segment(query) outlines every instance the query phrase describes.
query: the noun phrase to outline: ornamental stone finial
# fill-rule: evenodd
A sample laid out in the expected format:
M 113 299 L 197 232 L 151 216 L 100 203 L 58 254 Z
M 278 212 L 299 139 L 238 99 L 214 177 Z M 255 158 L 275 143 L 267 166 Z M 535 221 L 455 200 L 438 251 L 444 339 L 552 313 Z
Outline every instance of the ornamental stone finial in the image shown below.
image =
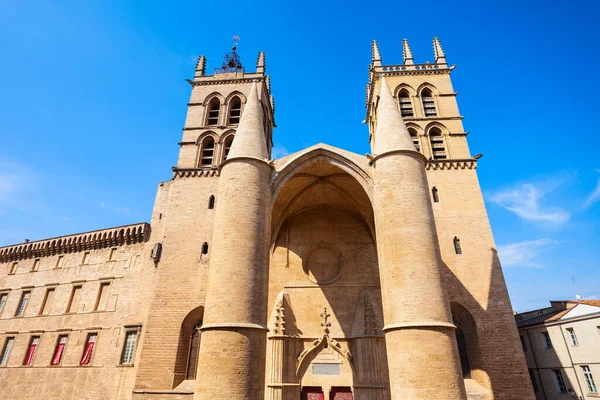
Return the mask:
M 447 64 L 446 59 L 444 51 L 438 38 L 434 36 L 433 42 L 433 46 L 435 62 L 437 64 Z
M 206 59 L 204 55 L 200 55 L 198 59 L 196 66 L 194 78 L 205 76 L 206 68 Z
M 382 62 L 380 53 L 377 42 L 378 41 L 374 40 L 372 42 L 372 60 L 373 66 L 381 66 Z
M 259 52 L 257 61 L 256 70 L 257 73 L 261 73 L 264 74 L 266 70 L 265 56 L 264 52 Z
M 405 37 L 402 41 L 402 45 L 403 59 L 404 65 L 410 65 L 414 64 L 414 60 L 412 52 L 408 41 Z
M 329 334 L 329 327 L 331 327 L 331 324 L 328 320 L 328 319 L 331 315 L 327 312 L 327 308 L 325 306 L 323 310 L 323 311 L 320 315 L 322 319 L 321 326 L 322 327 L 325 334 Z

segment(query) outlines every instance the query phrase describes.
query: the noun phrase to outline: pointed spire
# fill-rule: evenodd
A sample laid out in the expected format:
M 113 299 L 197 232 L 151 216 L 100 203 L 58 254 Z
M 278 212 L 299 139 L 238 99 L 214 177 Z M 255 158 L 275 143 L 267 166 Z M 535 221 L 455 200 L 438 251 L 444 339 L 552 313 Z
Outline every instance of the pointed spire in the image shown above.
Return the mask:
M 268 154 L 265 135 L 263 127 L 263 122 L 262 109 L 258 98 L 257 83 L 253 82 L 244 108 L 242 114 L 240 122 L 227 159 L 230 160 L 242 157 L 249 157 L 264 160 L 268 160 Z
M 382 76 L 380 93 L 377 108 L 377 124 L 374 139 L 375 140 L 374 151 L 375 155 L 377 155 L 396 150 L 411 150 L 416 152 L 416 149 L 393 96 L 386 81 L 385 76 Z
M 413 55 L 408 41 L 405 37 L 402 42 L 402 48 L 404 65 L 410 65 L 414 64 L 414 62 Z
M 266 70 L 265 57 L 265 56 L 264 52 L 259 52 L 258 57 L 256 68 L 256 72 L 264 74 Z
M 434 36 L 433 42 L 433 46 L 435 63 L 438 64 L 447 64 L 446 59 L 444 51 L 438 38 Z
M 194 78 L 200 77 L 205 75 L 206 69 L 206 59 L 204 55 L 200 55 L 198 59 L 196 66 Z
M 372 62 L 374 66 L 381 66 L 382 62 L 378 46 L 376 40 L 372 40 Z

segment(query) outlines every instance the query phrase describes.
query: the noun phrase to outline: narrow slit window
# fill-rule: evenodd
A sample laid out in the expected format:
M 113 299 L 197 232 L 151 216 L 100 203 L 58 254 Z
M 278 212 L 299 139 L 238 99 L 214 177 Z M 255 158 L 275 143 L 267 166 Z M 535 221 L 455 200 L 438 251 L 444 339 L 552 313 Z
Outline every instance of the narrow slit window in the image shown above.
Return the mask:
M 236 96 L 231 99 L 229 107 L 229 117 L 228 124 L 237 124 L 240 122 L 241 112 L 241 99 Z
M 229 153 L 231 149 L 232 144 L 234 137 L 234 135 L 230 135 L 225 139 L 224 144 L 224 148 L 223 159 L 226 160 L 227 160 Z
M 403 89 L 398 93 L 399 103 L 400 109 L 402 117 L 413 117 L 414 115 L 412 103 L 409 92 L 405 89 Z
M 73 313 L 77 312 L 79 306 L 81 295 L 82 290 L 82 286 L 74 286 L 72 290 L 70 298 L 67 306 L 66 313 Z
M 55 292 L 55 288 L 48 288 L 46 291 L 40 310 L 40 315 L 49 315 L 51 310 L 54 299 Z
M 14 344 L 15 338 L 13 337 L 8 337 L 5 342 L 2 352 L 0 356 L 0 366 L 4 366 L 7 365 L 8 360 L 9 356 Z
M 201 332 L 202 320 L 199 320 L 196 324 L 191 334 L 189 347 L 187 367 L 186 374 L 186 379 L 190 380 L 194 380 L 196 379 L 198 359 L 198 355 L 201 338 Z
M 51 362 L 50 366 L 55 366 L 60 365 L 64 352 L 68 337 L 68 335 L 59 335 L 57 342 L 56 348 L 55 348 Z
M 34 360 L 36 351 L 39 344 L 40 338 L 39 336 L 33 336 L 30 341 L 27 353 L 23 362 L 23 365 L 28 366 L 32 365 Z
M 83 265 L 88 265 L 90 260 L 90 253 L 91 252 L 88 251 L 84 252 L 81 263 Z
M 22 293 L 22 295 L 16 311 L 15 313 L 15 317 L 18 317 L 23 316 L 25 310 L 30 296 L 30 292 L 28 291 L 27 291 Z
M 418 136 L 418 132 L 413 128 L 409 128 L 408 130 L 414 145 L 417 151 L 419 151 L 421 150 Z
M 64 255 L 59 255 L 56 263 L 55 268 L 62 268 L 64 265 Z
M 121 364 L 125 365 L 129 365 L 133 364 L 134 357 L 138 334 L 137 330 L 133 331 L 127 331 L 126 333 L 124 345 L 121 358 Z
M 37 259 L 35 259 L 32 266 L 31 271 L 34 272 L 39 270 L 40 260 L 38 257 Z
M 115 247 L 110 249 L 108 261 L 115 261 L 116 259 L 117 252 L 117 248 Z
M 462 254 L 462 250 L 459 238 L 455 236 L 453 240 L 454 245 L 455 253 L 459 255 Z
M 442 132 L 439 128 L 434 127 L 429 131 L 429 135 L 432 149 L 433 159 L 447 159 L 446 154 Z
M 6 293 L 0 293 L 0 316 L 2 312 L 6 303 L 8 296 L 8 294 Z
M 207 125 L 218 125 L 220 108 L 220 100 L 216 97 L 209 102 L 208 112 Z
M 10 271 L 9 274 L 15 274 L 17 270 L 18 266 L 18 262 L 13 262 L 11 265 Z
M 204 242 L 202 246 L 202 254 L 208 254 L 209 246 L 207 242 Z
M 435 187 L 433 187 L 432 190 L 432 195 L 434 203 L 438 203 L 439 201 L 439 196 L 438 189 Z
M 547 349 L 552 349 L 553 347 L 553 345 L 550 337 L 548 332 L 546 331 L 541 333 L 544 341 L 545 347 Z
M 109 292 L 110 286 L 110 282 L 101 282 L 99 290 L 98 295 L 94 309 L 94 311 L 102 311 L 106 310 Z
M 95 333 L 88 334 L 86 342 L 84 347 L 84 351 L 81 359 L 79 364 L 83 366 L 84 365 L 88 365 L 91 363 L 93 354 L 95 349 L 94 348 L 96 344 L 98 335 Z
M 421 93 L 421 98 L 423 106 L 424 112 L 425 117 L 429 117 L 437 115 L 434 97 L 432 91 L 428 88 L 424 88 Z
M 214 209 L 215 205 L 215 197 L 216 196 L 212 195 L 209 197 L 208 208 L 209 209 Z
M 213 159 L 215 147 L 215 142 L 213 136 L 208 136 L 204 138 L 201 145 L 200 164 L 201 167 L 211 167 L 213 164 Z

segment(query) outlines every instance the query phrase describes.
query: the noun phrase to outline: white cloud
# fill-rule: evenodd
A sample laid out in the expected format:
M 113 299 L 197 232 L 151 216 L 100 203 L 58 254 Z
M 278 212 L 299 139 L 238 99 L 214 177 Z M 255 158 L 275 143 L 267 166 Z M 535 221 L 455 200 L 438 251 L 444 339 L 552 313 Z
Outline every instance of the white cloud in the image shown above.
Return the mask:
M 278 145 L 274 145 L 272 149 L 272 157 L 273 159 L 277 159 L 282 158 L 290 154 L 290 153 L 284 146 Z
M 557 240 L 553 240 L 548 238 L 542 238 L 536 240 L 519 242 L 505 245 L 497 246 L 498 254 L 503 267 L 530 267 L 539 268 L 543 267 L 537 259 L 540 254 L 546 251 L 555 248 L 563 242 Z
M 595 188 L 590 195 L 589 195 L 584 203 L 583 207 L 586 208 L 593 205 L 594 204 L 600 200 L 600 177 L 598 180 Z M 600 169 L 596 171 L 600 173 Z
M 569 181 L 574 180 L 574 174 L 564 174 L 551 180 L 533 183 L 527 183 L 495 192 L 487 197 L 490 201 L 514 213 L 525 220 L 537 222 L 542 222 L 554 224 L 562 224 L 566 222 L 570 219 L 570 212 L 559 207 L 545 206 L 541 203 L 544 197 Z
M 124 214 L 129 214 L 131 212 L 130 208 L 122 207 L 116 207 L 115 210 L 116 212 Z

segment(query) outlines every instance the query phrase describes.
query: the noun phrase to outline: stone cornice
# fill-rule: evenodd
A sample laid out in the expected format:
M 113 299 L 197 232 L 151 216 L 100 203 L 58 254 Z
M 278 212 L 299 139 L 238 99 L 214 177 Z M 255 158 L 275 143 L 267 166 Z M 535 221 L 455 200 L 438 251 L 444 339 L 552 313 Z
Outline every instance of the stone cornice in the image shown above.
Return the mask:
M 216 167 L 194 168 L 182 168 L 172 167 L 173 175 L 173 179 L 177 178 L 198 177 L 210 177 L 219 176 L 219 172 Z
M 464 116 L 435 116 L 431 117 L 409 117 L 403 118 L 405 122 L 420 121 L 432 121 L 453 120 L 460 120 L 464 119 Z
M 197 86 L 220 85 L 246 83 L 251 83 L 257 80 L 264 80 L 265 76 L 261 74 L 244 74 L 244 77 L 231 77 L 228 79 L 221 79 L 199 80 L 191 80 L 187 79 L 188 83 L 189 83 L 193 86 Z
M 472 158 L 470 159 L 458 159 L 436 160 L 428 160 L 426 167 L 427 170 L 448 170 L 455 169 L 453 170 L 464 169 L 477 169 L 477 163 L 476 159 Z
M 59 254 L 77 252 L 92 249 L 98 249 L 129 244 L 146 242 L 150 236 L 150 225 L 147 223 L 134 224 L 64 236 L 9 246 L 0 248 L 0 262 L 4 262 L 39 257 L 44 257 Z

